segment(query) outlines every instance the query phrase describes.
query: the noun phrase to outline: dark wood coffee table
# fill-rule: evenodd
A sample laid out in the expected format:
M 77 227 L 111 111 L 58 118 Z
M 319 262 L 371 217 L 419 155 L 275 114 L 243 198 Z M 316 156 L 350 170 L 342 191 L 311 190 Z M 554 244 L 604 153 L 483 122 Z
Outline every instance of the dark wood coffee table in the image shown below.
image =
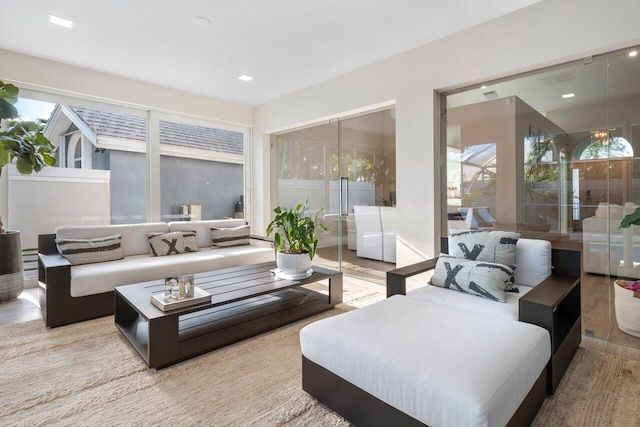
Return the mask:
M 195 285 L 212 294 L 211 302 L 166 312 L 155 307 L 150 301 L 151 293 L 164 291 L 164 279 L 123 286 L 115 287 L 115 324 L 138 352 L 150 368 L 161 368 L 327 310 L 342 302 L 342 273 L 314 266 L 311 277 L 299 280 L 287 280 L 278 278 L 272 271 L 277 266 L 271 262 L 195 274 Z M 328 285 L 323 285 L 320 281 L 328 281 Z

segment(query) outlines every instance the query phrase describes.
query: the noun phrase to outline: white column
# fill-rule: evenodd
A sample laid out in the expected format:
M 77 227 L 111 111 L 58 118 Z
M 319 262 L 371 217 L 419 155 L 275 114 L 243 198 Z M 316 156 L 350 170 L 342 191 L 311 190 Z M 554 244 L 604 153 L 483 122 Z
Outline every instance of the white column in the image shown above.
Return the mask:
M 146 149 L 147 167 L 147 219 L 153 222 L 161 221 L 161 200 L 160 177 L 160 153 L 159 130 L 159 121 L 158 113 L 150 110 L 147 122 L 147 142 Z

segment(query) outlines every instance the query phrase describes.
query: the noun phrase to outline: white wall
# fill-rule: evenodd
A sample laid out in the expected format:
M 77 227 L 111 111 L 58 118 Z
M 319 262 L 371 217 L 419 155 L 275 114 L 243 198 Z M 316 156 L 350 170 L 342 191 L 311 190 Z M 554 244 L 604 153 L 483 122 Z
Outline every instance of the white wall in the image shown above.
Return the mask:
M 58 168 L 43 168 L 41 172 L 28 175 L 20 175 L 13 164 L 4 169 L 8 172 L 9 186 L 8 194 L 9 202 L 9 212 L 7 229 L 20 230 L 22 249 L 37 248 L 37 234 L 53 233 L 57 227 L 72 225 L 101 225 L 110 223 L 110 172 L 101 170 Z
M 440 154 L 434 122 L 434 91 L 469 85 L 621 48 L 640 43 L 640 32 L 636 20 L 640 13 L 640 0 L 546 0 L 514 13 L 361 69 L 255 108 L 254 121 L 254 200 L 256 229 L 263 229 L 269 218 L 272 199 L 270 181 L 269 133 L 324 118 L 333 117 L 365 107 L 396 100 L 397 155 L 398 265 L 404 265 L 436 254 L 440 225 L 440 171 L 435 160 Z

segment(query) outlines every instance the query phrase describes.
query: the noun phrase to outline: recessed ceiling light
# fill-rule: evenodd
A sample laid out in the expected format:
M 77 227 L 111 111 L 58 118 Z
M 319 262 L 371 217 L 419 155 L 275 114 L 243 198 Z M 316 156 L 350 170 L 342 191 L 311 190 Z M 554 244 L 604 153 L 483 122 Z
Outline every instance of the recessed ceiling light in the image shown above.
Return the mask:
M 488 86 L 485 85 L 481 86 L 481 89 L 486 89 L 486 87 Z
M 69 20 L 50 14 L 48 15 L 49 21 L 50 23 L 61 26 L 66 28 L 70 28 L 73 26 L 73 22 Z
M 252 76 L 244 75 L 242 75 L 237 78 L 243 81 L 248 82 L 254 79 Z
M 571 98 L 575 97 L 575 94 L 573 93 L 569 93 L 561 95 L 563 99 Z
M 636 57 L 638 53 L 635 49 L 634 51 L 630 51 L 628 55 L 630 57 Z
M 194 23 L 200 26 L 207 26 L 211 24 L 211 20 L 205 17 L 199 16 L 194 18 Z

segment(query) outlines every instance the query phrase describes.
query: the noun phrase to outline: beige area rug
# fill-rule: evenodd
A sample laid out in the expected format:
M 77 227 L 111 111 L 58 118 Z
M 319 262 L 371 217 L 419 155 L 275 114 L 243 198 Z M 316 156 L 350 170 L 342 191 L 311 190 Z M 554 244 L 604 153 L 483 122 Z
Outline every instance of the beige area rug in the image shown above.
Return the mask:
M 87 425 L 192 426 L 348 426 L 347 422 L 301 391 L 301 362 L 298 333 L 301 327 L 320 318 L 337 314 L 382 298 L 381 292 L 364 289 L 352 289 L 350 306 L 343 304 L 334 310 L 224 348 L 159 371 L 147 369 L 138 355 L 122 337 L 109 317 L 50 330 L 45 330 L 41 320 L 0 327 L 0 370 L 2 377 L 0 384 L 0 424 L 25 426 Z M 633 426 L 639 400 L 640 362 L 580 349 L 555 396 L 547 399 L 536 421 L 536 426 Z

